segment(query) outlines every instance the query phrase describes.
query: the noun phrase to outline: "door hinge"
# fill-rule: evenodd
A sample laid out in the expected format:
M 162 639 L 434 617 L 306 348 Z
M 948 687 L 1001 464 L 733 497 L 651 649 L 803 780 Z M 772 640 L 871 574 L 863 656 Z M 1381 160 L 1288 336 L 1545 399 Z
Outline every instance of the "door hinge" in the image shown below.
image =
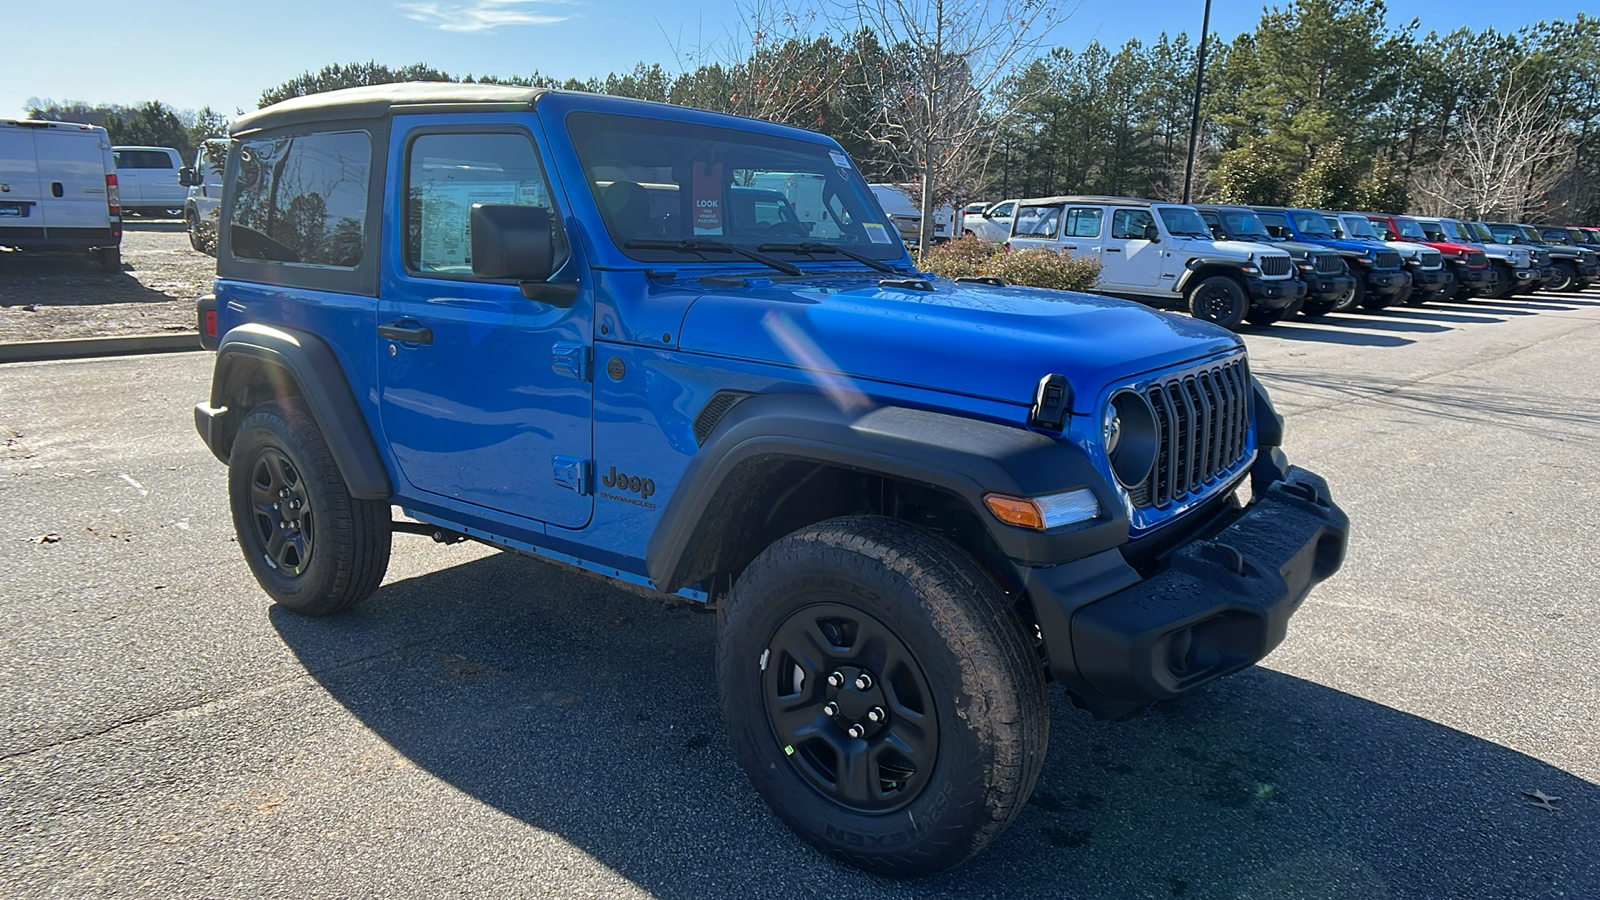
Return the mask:
M 581 496 L 588 496 L 591 492 L 592 465 L 590 460 L 556 455 L 553 459 L 553 469 L 554 479 L 557 484 L 575 492 Z
M 552 367 L 555 372 L 567 374 L 586 382 L 591 379 L 592 355 L 588 345 L 571 342 L 558 342 L 552 345 Z

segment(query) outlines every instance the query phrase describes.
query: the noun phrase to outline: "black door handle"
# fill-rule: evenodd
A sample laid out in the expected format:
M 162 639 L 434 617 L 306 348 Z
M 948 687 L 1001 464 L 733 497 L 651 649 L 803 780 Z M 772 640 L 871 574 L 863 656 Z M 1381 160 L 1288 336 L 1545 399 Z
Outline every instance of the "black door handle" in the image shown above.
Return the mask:
M 427 345 L 433 343 L 433 333 L 430 328 L 403 321 L 378 326 L 378 336 L 387 339 L 406 343 Z
M 1110 253 L 1119 253 L 1123 251 L 1119 248 L 1105 248 L 1105 252 Z

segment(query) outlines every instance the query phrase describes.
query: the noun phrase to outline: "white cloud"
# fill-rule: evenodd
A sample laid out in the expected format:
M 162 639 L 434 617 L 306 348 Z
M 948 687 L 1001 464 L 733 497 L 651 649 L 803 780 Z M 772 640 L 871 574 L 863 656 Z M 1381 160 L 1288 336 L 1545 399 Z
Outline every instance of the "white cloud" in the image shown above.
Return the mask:
M 562 0 L 474 0 L 469 3 L 445 3 L 431 2 L 398 4 L 407 18 L 427 24 L 440 30 L 458 32 L 487 32 L 506 25 L 542 25 L 558 23 L 573 18 L 568 14 L 557 15 L 533 10 L 553 5 L 561 5 Z

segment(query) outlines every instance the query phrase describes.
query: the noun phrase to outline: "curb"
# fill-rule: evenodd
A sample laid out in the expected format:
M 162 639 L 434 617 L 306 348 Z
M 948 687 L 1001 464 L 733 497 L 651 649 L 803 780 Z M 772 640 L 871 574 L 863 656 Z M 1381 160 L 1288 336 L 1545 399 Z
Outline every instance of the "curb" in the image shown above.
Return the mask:
M 179 333 L 0 343 L 0 363 L 64 360 L 166 352 L 198 351 L 202 349 L 197 331 Z

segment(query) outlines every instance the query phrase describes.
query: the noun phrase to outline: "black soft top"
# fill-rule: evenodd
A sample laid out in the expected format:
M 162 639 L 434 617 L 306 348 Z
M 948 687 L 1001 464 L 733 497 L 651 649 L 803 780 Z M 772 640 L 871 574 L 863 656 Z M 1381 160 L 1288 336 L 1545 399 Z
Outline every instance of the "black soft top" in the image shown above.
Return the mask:
M 382 118 L 399 108 L 409 112 L 458 110 L 464 107 L 477 107 L 485 110 L 514 111 L 531 109 L 536 101 L 547 89 L 485 84 L 465 84 L 442 82 L 409 82 L 351 88 L 292 98 L 241 117 L 232 124 L 229 132 L 235 137 L 264 130 L 282 128 L 307 123 Z

